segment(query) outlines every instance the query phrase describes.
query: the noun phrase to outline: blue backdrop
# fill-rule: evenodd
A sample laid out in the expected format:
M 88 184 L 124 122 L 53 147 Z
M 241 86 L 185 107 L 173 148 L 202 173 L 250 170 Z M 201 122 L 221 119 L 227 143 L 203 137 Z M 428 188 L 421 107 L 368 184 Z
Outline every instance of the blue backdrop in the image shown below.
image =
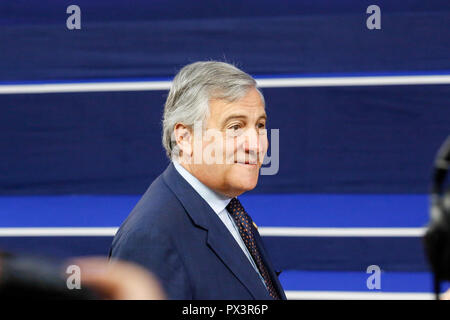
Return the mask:
M 254 0 L 244 1 L 125 1 L 113 0 L 43 1 L 5 0 L 0 3 L 0 88 L 13 84 L 25 84 L 148 81 L 170 80 L 183 65 L 194 61 L 216 59 L 231 62 L 259 79 L 301 77 L 305 78 L 349 76 L 450 75 L 450 2 L 437 0 L 376 1 L 381 10 L 382 30 L 368 30 L 366 9 L 373 1 L 284 1 Z M 280 129 L 280 168 L 277 175 L 261 177 L 258 187 L 243 198 L 253 210 L 254 219 L 261 226 L 336 228 L 363 227 L 423 227 L 427 221 L 427 197 L 433 160 L 438 147 L 450 132 L 450 88 L 448 84 L 422 85 L 264 88 L 270 128 Z M 150 91 L 92 92 L 36 94 L 0 94 L 0 227 L 83 227 L 118 226 L 151 182 L 168 164 L 161 143 L 161 117 L 167 90 Z M 415 272 L 428 271 L 419 238 L 350 237 L 346 238 L 265 237 L 277 266 L 292 270 L 344 270 L 363 271 L 368 264 L 379 263 L 385 270 Z M 0 246 L 7 249 L 62 256 L 86 254 L 106 254 L 111 238 L 0 237 Z M 66 7 L 76 3 L 81 9 L 81 30 L 67 30 Z M 295 281 L 305 281 L 305 277 L 296 275 Z M 419 281 L 428 281 L 429 277 L 422 274 Z

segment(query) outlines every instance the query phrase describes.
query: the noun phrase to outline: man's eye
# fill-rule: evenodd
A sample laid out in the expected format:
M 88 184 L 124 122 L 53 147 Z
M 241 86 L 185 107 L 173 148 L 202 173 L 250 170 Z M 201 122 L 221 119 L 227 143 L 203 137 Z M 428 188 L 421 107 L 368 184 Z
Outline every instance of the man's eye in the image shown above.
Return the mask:
M 265 128 L 265 123 L 259 123 L 258 126 L 258 128 L 262 128 L 261 129 Z
M 236 124 L 238 125 L 235 125 L 231 126 L 231 129 L 235 130 L 235 131 L 240 129 L 240 125 Z

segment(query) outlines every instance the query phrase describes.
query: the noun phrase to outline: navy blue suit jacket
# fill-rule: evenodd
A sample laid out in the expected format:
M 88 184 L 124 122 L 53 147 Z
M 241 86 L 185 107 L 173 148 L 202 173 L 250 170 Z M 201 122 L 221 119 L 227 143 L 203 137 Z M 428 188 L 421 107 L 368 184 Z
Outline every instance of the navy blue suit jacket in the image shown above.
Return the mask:
M 207 203 L 176 170 L 171 163 L 166 170 L 154 181 L 121 226 L 113 241 L 110 252 L 110 257 L 134 262 L 146 267 L 158 277 L 170 299 L 271 299 L 264 285 L 236 241 L 218 216 Z M 256 242 L 275 286 L 282 298 L 286 297 L 258 233 Z

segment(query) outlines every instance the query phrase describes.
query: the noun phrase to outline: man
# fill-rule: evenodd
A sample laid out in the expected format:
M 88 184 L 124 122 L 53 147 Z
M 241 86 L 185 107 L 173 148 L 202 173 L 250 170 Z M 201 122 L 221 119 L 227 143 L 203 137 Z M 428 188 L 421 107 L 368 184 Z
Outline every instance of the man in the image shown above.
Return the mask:
M 265 249 L 255 225 L 236 197 L 256 186 L 261 165 L 268 146 L 265 107 L 263 97 L 252 77 L 233 66 L 225 63 L 211 61 L 194 63 L 184 67 L 175 77 L 165 105 L 163 124 L 163 144 L 172 163 L 151 185 L 121 227 L 114 239 L 110 253 L 111 257 L 136 262 L 146 267 L 158 276 L 170 299 L 287 299 Z

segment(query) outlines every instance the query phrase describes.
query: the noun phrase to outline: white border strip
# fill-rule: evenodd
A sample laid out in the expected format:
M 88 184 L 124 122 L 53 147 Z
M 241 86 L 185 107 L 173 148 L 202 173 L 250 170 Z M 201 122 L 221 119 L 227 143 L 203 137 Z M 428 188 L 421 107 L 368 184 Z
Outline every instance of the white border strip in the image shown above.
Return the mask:
M 307 237 L 419 237 L 424 236 L 425 228 L 305 228 L 277 227 L 260 227 L 258 230 L 262 236 L 279 236 L 294 237 L 298 236 Z
M 288 300 L 434 300 L 436 296 L 432 293 L 392 292 L 360 292 L 338 291 L 286 291 L 286 296 Z
M 167 90 L 171 87 L 171 81 L 144 81 L 142 82 L 114 82 L 88 83 L 75 83 L 53 84 L 28 84 L 6 85 L 0 85 L 0 94 L 25 94 L 48 93 L 58 93 L 81 92 L 104 92 L 127 91 L 144 91 Z
M 328 77 L 306 78 L 285 78 L 263 79 L 257 80 L 259 86 L 263 88 L 266 87 L 318 87 L 341 86 L 379 86 L 402 85 L 425 85 L 450 84 L 450 75 L 419 75 L 413 76 L 370 76 L 348 77 Z
M 58 228 L 0 228 L 0 237 L 41 237 L 50 236 L 48 237 L 57 236 L 114 236 L 119 228 L 115 227 L 93 228 L 88 227 L 74 228 Z
M 306 228 L 272 227 L 260 227 L 258 230 L 262 236 L 298 237 L 422 237 L 426 228 Z M 99 228 L 91 227 L 69 228 L 56 228 L 0 228 L 0 237 L 30 237 L 37 236 L 41 237 L 50 236 L 114 236 L 119 228 L 115 227 L 107 227 Z
M 337 77 L 314 77 L 257 79 L 258 85 L 262 88 L 289 87 L 319 87 L 342 86 L 380 86 L 403 85 L 427 85 L 450 84 L 450 75 L 411 75 L 409 76 L 371 76 Z M 137 91 L 169 90 L 171 85 L 171 81 L 125 81 L 123 82 L 96 82 L 74 83 L 22 84 L 0 85 L 0 94 L 25 94 L 48 93 L 87 92 Z

